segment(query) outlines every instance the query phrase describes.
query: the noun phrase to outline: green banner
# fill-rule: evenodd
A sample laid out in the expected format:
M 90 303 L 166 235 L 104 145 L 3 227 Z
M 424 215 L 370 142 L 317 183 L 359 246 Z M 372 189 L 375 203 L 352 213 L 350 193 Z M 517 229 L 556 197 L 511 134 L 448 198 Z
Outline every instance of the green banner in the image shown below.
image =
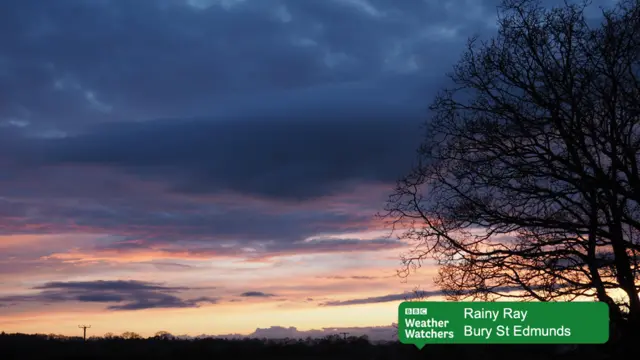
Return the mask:
M 609 338 L 609 321 L 608 306 L 601 302 L 402 302 L 399 307 L 398 336 L 402 343 L 416 345 L 419 349 L 428 344 L 603 344 Z

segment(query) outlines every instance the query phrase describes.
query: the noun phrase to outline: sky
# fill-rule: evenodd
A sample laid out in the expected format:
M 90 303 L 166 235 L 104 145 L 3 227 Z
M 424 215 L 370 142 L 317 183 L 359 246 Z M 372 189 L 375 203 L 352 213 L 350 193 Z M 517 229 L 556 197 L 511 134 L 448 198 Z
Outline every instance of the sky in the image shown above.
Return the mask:
M 472 35 L 488 36 L 496 32 L 496 0 L 3 0 L 0 11 L 0 331 L 81 335 L 78 324 L 91 324 L 90 335 L 134 331 L 146 336 L 163 329 L 174 334 L 323 334 L 343 327 L 369 333 L 388 328 L 396 320 L 398 304 L 417 286 L 438 296 L 430 280 L 438 269 L 429 264 L 405 281 L 396 276 L 401 256 L 411 245 L 389 235 L 389 228 L 373 215 L 382 210 L 396 179 L 409 170 L 421 138 L 428 105 Z

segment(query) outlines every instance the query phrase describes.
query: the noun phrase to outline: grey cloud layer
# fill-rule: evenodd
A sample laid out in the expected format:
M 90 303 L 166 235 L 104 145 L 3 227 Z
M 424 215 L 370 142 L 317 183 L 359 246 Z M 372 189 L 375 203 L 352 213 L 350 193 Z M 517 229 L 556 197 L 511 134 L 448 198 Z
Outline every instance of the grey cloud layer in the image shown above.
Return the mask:
M 390 302 L 395 301 L 408 301 L 425 299 L 429 297 L 446 295 L 442 290 L 429 290 L 425 291 L 406 292 L 399 294 L 391 294 L 380 296 L 353 299 L 338 301 L 329 301 L 319 304 L 322 306 L 343 306 Z M 522 291 L 522 289 L 514 286 L 515 287 L 499 287 L 490 290 L 496 292 L 503 292 Z M 469 293 L 469 291 L 463 291 L 459 294 L 462 295 Z M 543 287 L 534 287 L 533 290 L 543 289 Z
M 155 308 L 174 308 L 197 307 L 203 303 L 216 303 L 218 299 L 209 297 L 201 297 L 190 299 L 183 299 L 176 295 L 182 291 L 198 289 L 183 287 L 172 287 L 159 284 L 137 281 L 92 281 L 88 282 L 53 282 L 34 287 L 33 290 L 39 290 L 35 295 L 16 295 L 0 297 L 0 303 L 9 304 L 19 304 L 24 302 L 53 303 L 77 301 L 78 302 L 111 303 L 115 305 L 109 305 L 107 309 L 112 310 L 135 310 Z
M 384 71 L 407 71 L 418 67 L 431 69 L 437 73 L 448 67 L 465 35 L 453 36 L 454 28 L 460 35 L 475 29 L 483 30 L 493 10 L 480 4 L 469 6 L 473 10 L 462 15 L 455 1 L 449 6 L 440 2 L 410 1 L 268 0 L 238 2 L 233 6 L 219 6 L 221 2 L 209 1 L 213 6 L 200 10 L 181 0 L 142 0 L 133 2 L 124 0 L 87 1 L 6 0 L 0 15 L 0 89 L 12 89 L 3 93 L 0 116 L 18 126 L 27 122 L 42 125 L 43 129 L 69 129 L 73 124 L 124 118 L 154 118 L 172 116 L 207 115 L 224 104 L 218 100 L 245 93 L 262 94 L 266 91 L 310 87 L 322 84 L 364 80 Z
M 279 199 L 303 200 L 345 190 L 358 181 L 392 181 L 408 167 L 419 138 L 419 127 L 428 99 L 471 31 L 487 32 L 492 14 L 492 1 L 467 6 L 470 11 L 462 15 L 455 4 L 413 1 L 278 0 L 244 1 L 122 0 L 80 1 L 7 0 L 0 15 L 0 141 L 0 166 L 10 166 L 16 178 L 29 166 L 61 164 L 113 166 L 146 178 L 169 182 L 174 191 L 201 193 L 232 191 Z M 78 135 L 44 143 L 18 139 L 18 134 L 58 138 L 68 134 Z M 161 118 L 174 120 L 131 122 Z M 84 171 L 77 169 L 79 183 Z
M 48 156 L 52 163 L 90 164 L 117 167 L 138 175 L 170 182 L 174 191 L 193 193 L 218 193 L 227 191 L 270 198 L 290 200 L 303 200 L 342 192 L 355 182 L 392 182 L 408 169 L 413 159 L 413 151 L 417 145 L 418 126 L 416 122 L 403 122 L 403 117 L 384 119 L 323 118 L 288 122 L 268 119 L 231 123 L 217 123 L 204 121 L 163 123 L 139 125 L 119 124 L 100 132 L 75 138 L 59 140 L 49 146 Z
M 381 183 L 389 185 L 410 166 L 429 99 L 472 31 L 488 32 L 495 2 L 367 0 L 248 0 L 244 1 L 186 0 L 60 0 L 5 0 L 0 11 L 0 234 L 86 232 L 114 235 L 103 241 L 78 247 L 82 250 L 120 252 L 154 249 L 176 254 L 233 255 L 242 247 L 255 247 L 259 256 L 296 253 L 396 249 L 403 244 L 390 240 L 326 239 L 302 243 L 307 237 L 371 229 L 371 217 L 383 203 Z M 374 189 L 356 199 L 346 199 L 347 193 L 370 186 Z M 118 306 L 139 306 L 130 296 Z M 282 203 L 301 205 L 297 208 L 280 209 Z M 342 196 L 346 205 L 330 207 Z M 25 259 L 17 258 L 2 266 L 12 266 Z M 117 295 L 107 294 L 102 300 L 115 300 Z
M 464 5 L 468 12 L 458 11 L 463 2 L 368 0 L 224 0 L 60 0 L 5 0 L 0 11 L 0 235 L 23 233 L 96 233 L 113 235 L 105 239 L 77 246 L 83 252 L 161 251 L 167 254 L 203 256 L 249 256 L 238 249 L 251 248 L 256 258 L 281 254 L 396 249 L 404 245 L 396 240 L 323 239 L 303 243 L 308 237 L 372 229 L 371 217 L 383 204 L 385 188 L 411 165 L 427 103 L 471 32 L 491 29 L 487 22 L 493 15 L 491 0 Z M 28 261 L 47 262 L 33 254 L 31 258 L 16 256 L 1 266 L 22 269 L 30 266 Z M 373 189 L 355 199 L 344 197 L 368 186 Z M 299 207 L 282 209 L 283 203 Z
M 276 295 L 272 294 L 271 294 L 258 291 L 250 291 L 240 294 L 241 297 L 272 297 Z

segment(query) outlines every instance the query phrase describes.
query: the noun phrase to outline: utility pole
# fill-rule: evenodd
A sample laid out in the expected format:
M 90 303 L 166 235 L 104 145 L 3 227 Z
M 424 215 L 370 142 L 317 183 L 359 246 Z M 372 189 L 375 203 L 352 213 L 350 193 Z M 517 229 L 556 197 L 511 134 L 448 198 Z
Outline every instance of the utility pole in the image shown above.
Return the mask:
M 91 328 L 91 325 L 78 325 L 78 327 L 83 329 L 83 340 L 86 341 L 86 330 L 87 328 Z
M 339 333 L 342 334 L 345 341 L 347 339 L 347 335 L 350 333 L 347 332 L 343 332 Z

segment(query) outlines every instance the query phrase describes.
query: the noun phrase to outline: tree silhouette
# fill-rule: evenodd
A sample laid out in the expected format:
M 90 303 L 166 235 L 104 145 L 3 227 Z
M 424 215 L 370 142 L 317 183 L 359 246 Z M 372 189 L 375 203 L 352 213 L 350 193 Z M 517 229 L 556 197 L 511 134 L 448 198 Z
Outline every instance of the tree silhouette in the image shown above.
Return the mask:
M 41 358 L 64 359 L 160 359 L 206 359 L 253 358 L 282 360 L 289 359 L 343 360 L 350 359 L 412 359 L 439 358 L 510 359 L 517 357 L 522 360 L 553 359 L 594 359 L 615 358 L 623 355 L 616 347 L 605 345 L 589 348 L 562 349 L 554 345 L 515 345 L 511 346 L 489 345 L 433 345 L 420 350 L 416 347 L 403 344 L 398 342 L 372 343 L 365 337 L 350 336 L 345 340 L 339 335 L 330 336 L 326 338 L 302 340 L 292 339 L 273 340 L 259 339 L 237 339 L 231 340 L 210 338 L 188 339 L 177 339 L 170 341 L 158 341 L 152 338 L 139 340 L 119 340 L 100 339 L 85 342 L 79 337 L 65 337 L 57 339 L 51 339 L 44 335 L 10 334 L 0 334 L 0 345 L 3 360 Z M 558 356 L 553 355 L 559 350 L 564 352 Z
M 452 85 L 440 92 L 430 107 L 432 114 L 426 125 L 426 137 L 418 152 L 418 163 L 408 175 L 399 181 L 382 214 L 405 239 L 415 242 L 416 248 L 403 256 L 403 276 L 407 276 L 427 259 L 434 258 L 441 267 L 436 282 L 450 299 L 493 300 L 499 298 L 546 301 L 596 298 L 609 304 L 613 321 L 640 330 L 640 301 L 638 295 L 640 236 L 640 183 L 638 156 L 640 149 L 639 98 L 640 90 L 640 0 L 622 0 L 612 9 L 602 11 L 602 21 L 596 24 L 585 15 L 586 4 L 567 4 L 549 10 L 532 0 L 505 0 L 499 9 L 498 35 L 489 41 L 470 40 L 467 50 L 450 75 Z
M 166 331 L 159 331 L 155 333 L 154 338 L 162 340 L 169 340 L 173 338 L 173 335 L 170 333 Z
M 134 332 L 128 331 L 126 332 L 125 332 L 120 336 L 124 339 L 129 340 L 138 339 L 142 339 L 142 336 Z

